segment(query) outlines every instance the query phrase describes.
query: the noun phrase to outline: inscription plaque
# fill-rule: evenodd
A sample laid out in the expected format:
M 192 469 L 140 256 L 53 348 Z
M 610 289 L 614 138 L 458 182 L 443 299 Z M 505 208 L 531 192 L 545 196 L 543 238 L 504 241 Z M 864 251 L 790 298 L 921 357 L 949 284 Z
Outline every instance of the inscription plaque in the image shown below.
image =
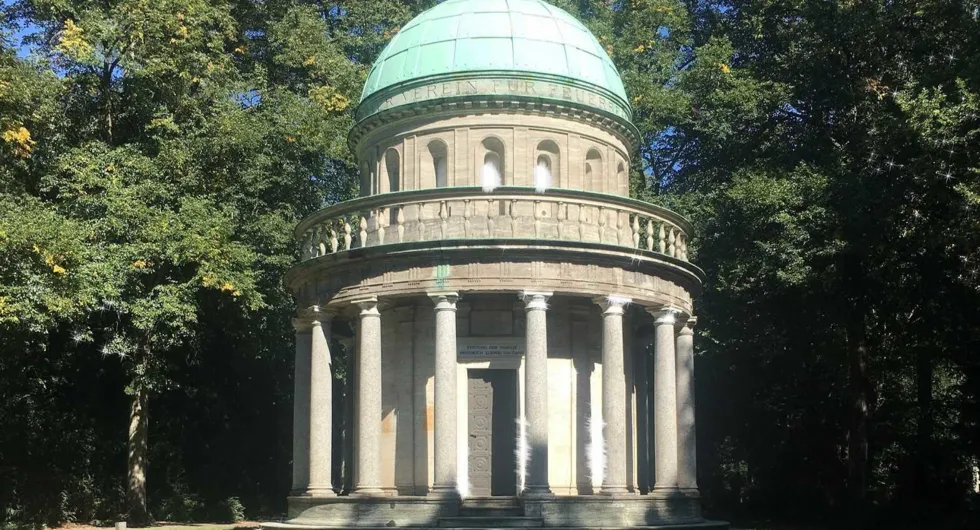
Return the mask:
M 525 342 L 523 338 L 511 337 L 458 337 L 457 342 L 457 352 L 459 358 L 468 360 L 481 359 L 490 359 L 506 357 L 518 357 L 525 354 Z

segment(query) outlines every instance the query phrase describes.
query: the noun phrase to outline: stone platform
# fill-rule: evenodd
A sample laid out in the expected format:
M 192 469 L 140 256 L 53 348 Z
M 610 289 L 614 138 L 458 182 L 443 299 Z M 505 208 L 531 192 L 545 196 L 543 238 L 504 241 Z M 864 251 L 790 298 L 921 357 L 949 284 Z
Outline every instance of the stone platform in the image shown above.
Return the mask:
M 726 530 L 729 523 L 703 520 L 697 495 L 679 493 L 670 495 L 578 496 L 557 496 L 533 498 L 494 498 L 494 503 L 469 499 L 463 501 L 421 496 L 373 497 L 289 497 L 289 520 L 282 523 L 263 523 L 262 528 L 281 530 L 309 530 L 351 528 L 361 529 L 402 527 L 419 528 L 510 528 L 617 529 L 635 528 L 652 529 L 696 528 Z M 500 508 L 500 502 L 508 502 L 511 508 Z

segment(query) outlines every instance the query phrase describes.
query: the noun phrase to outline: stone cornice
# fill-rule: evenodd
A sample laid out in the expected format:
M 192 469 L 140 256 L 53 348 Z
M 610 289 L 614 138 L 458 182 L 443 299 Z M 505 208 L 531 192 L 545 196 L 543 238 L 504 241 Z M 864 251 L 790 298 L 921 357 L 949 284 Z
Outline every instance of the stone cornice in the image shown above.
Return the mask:
M 692 309 L 691 296 L 700 290 L 700 270 L 688 263 L 655 253 L 648 256 L 632 255 L 616 251 L 606 245 L 594 245 L 590 252 L 562 241 L 543 247 L 540 241 L 528 241 L 537 245 L 488 245 L 472 241 L 440 241 L 392 245 L 381 248 L 370 247 L 326 256 L 305 262 L 288 272 L 286 282 L 302 304 L 316 303 L 341 308 L 367 296 L 376 296 L 393 301 L 400 297 L 423 296 L 432 291 L 455 291 L 463 295 L 476 292 L 518 292 L 530 289 L 589 298 L 613 293 L 632 298 L 635 304 L 650 307 L 675 306 L 689 313 Z

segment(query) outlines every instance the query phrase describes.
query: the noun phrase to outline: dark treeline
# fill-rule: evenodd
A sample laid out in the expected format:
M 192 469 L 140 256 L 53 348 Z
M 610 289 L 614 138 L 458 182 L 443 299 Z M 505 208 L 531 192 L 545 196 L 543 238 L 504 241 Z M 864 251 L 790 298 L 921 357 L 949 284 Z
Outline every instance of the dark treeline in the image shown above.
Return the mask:
M 356 170 L 345 138 L 370 63 L 399 27 L 433 2 L 410 1 L 25 0 L 4 2 L 0 24 L 0 523 L 6 527 L 53 525 L 68 521 L 229 520 L 278 516 L 283 511 L 290 480 L 293 304 L 280 279 L 296 257 L 291 228 L 307 213 L 355 194 Z M 980 251 L 980 3 L 972 1 L 796 1 L 555 0 L 591 27 L 623 74 L 643 139 L 634 156 L 634 195 L 681 211 L 698 226 L 691 257 L 707 272 L 707 288 L 697 301 L 699 482 L 709 514 L 716 518 L 860 527 L 977 528 L 980 505 Z

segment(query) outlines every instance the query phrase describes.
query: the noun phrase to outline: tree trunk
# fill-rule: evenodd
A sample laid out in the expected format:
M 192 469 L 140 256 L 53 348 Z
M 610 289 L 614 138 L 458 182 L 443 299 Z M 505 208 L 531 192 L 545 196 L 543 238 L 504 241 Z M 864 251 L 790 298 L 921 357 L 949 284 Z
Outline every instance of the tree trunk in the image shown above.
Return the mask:
M 864 515 L 869 483 L 868 439 L 870 379 L 868 372 L 868 350 L 865 323 L 862 311 L 858 308 L 856 316 L 849 319 L 847 330 L 847 345 L 849 361 L 850 405 L 850 421 L 848 437 L 848 496 L 850 503 L 852 521 L 860 525 Z
M 932 441 L 934 429 L 933 384 L 934 366 L 930 347 L 921 344 L 917 349 L 916 360 L 916 379 L 918 414 L 916 456 L 914 460 L 913 495 L 918 499 L 923 499 L 929 496 L 932 468 Z
M 147 505 L 146 482 L 146 473 L 148 450 L 148 412 L 147 408 L 148 392 L 144 384 L 134 381 L 131 405 L 128 441 L 127 522 L 132 526 L 146 526 L 151 522 Z

